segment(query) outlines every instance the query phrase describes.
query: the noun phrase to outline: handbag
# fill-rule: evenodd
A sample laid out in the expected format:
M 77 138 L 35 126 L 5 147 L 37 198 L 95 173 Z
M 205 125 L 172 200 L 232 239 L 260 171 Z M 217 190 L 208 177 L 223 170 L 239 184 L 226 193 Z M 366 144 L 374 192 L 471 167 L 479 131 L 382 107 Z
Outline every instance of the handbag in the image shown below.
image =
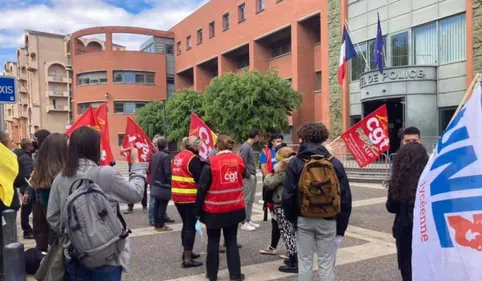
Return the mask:
M 65 270 L 64 257 L 64 244 L 65 240 L 64 236 L 60 236 L 57 240 L 53 242 L 46 256 L 45 256 L 40 264 L 40 266 L 35 275 L 35 279 L 41 281 L 64 281 Z

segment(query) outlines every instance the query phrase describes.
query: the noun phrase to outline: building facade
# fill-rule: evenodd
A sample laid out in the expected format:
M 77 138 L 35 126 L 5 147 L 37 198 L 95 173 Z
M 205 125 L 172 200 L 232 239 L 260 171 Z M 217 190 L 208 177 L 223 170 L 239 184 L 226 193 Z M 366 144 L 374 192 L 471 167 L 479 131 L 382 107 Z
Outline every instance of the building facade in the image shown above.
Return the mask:
M 482 56 L 481 36 L 476 34 L 475 29 L 482 31 L 482 1 L 460 0 L 329 0 L 325 1 L 307 0 L 244 0 L 234 1 L 212 0 L 170 30 L 175 33 L 176 71 L 176 89 L 192 87 L 196 90 L 203 90 L 213 78 L 225 72 L 238 72 L 255 69 L 265 71 L 275 67 L 281 77 L 290 81 L 293 88 L 303 94 L 303 107 L 293 114 L 293 129 L 307 122 L 320 121 L 328 125 L 334 138 L 384 103 L 388 106 L 391 137 L 394 151 L 398 146 L 398 132 L 401 127 L 416 126 L 420 128 L 427 146 L 433 145 L 449 121 L 472 79 L 475 71 L 482 71 L 482 64 L 474 58 Z M 342 26 L 347 22 L 352 40 L 359 55 L 349 63 L 349 70 L 342 86 L 338 85 L 337 78 Z M 383 74 L 378 72 L 372 58 L 378 13 L 380 17 L 385 43 L 385 69 Z
M 174 37 L 174 33 L 148 29 L 127 27 L 97 27 L 77 31 L 70 36 L 72 69 L 73 73 L 72 94 L 72 107 L 74 120 L 76 119 L 91 106 L 97 107 L 102 103 L 107 102 L 111 145 L 115 157 L 120 157 L 120 147 L 123 141 L 127 116 L 135 119 L 137 110 L 152 100 L 167 101 L 169 71 L 173 74 L 174 67 L 172 62 L 170 71 L 168 60 L 169 54 L 167 50 Z M 151 44 L 146 42 L 144 51 L 130 51 L 113 43 L 113 34 L 127 34 L 149 35 L 153 37 Z M 82 39 L 95 34 L 100 34 L 106 37 L 105 45 L 87 43 Z M 156 49 L 152 51 L 146 51 L 153 43 Z M 161 46 L 165 51 L 161 53 Z

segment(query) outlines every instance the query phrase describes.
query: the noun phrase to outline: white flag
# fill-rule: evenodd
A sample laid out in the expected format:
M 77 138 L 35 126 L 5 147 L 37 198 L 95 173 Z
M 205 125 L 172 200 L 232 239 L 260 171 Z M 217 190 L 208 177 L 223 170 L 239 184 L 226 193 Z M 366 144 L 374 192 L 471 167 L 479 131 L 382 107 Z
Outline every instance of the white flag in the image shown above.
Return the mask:
M 443 134 L 420 179 L 417 191 L 415 205 L 412 250 L 412 268 L 414 281 L 478 281 L 482 280 L 482 126 L 481 85 L 477 83 L 472 96 Z

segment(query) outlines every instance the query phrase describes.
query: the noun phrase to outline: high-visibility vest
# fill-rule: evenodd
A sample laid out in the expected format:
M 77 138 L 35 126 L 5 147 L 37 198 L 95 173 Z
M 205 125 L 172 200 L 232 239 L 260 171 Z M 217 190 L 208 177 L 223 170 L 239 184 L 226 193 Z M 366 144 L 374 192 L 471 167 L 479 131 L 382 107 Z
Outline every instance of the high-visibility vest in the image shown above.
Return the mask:
M 227 213 L 240 210 L 244 210 L 245 206 L 245 202 L 243 192 L 243 177 L 245 170 L 243 159 L 239 156 L 229 151 L 230 152 L 222 152 L 217 155 L 210 158 L 210 162 L 212 177 L 212 182 L 210 187 L 206 194 L 203 208 L 204 212 L 216 214 Z
M 272 173 L 273 169 L 272 159 L 271 150 L 268 148 L 264 148 L 263 151 L 266 157 L 266 166 L 267 172 L 268 174 Z
M 184 204 L 195 203 L 197 194 L 197 185 L 194 178 L 189 170 L 189 166 L 190 162 L 194 157 L 199 157 L 192 152 L 188 150 L 183 150 L 174 157 L 172 164 L 172 173 L 171 186 L 172 198 L 175 203 Z

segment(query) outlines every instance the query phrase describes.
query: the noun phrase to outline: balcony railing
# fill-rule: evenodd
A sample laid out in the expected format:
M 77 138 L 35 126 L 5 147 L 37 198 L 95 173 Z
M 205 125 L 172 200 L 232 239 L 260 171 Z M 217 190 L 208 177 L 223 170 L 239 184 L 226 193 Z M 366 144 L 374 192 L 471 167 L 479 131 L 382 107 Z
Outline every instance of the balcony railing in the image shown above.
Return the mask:
M 46 92 L 48 92 L 48 96 L 53 97 L 68 97 L 69 95 L 68 91 L 62 91 L 54 90 L 56 91 L 50 90 L 48 91 Z
M 69 78 L 67 76 L 55 75 L 54 76 L 50 75 L 48 77 L 49 82 L 58 82 L 67 83 L 69 82 Z
M 69 109 L 70 108 L 66 105 L 49 105 L 48 107 L 48 111 L 68 111 Z

